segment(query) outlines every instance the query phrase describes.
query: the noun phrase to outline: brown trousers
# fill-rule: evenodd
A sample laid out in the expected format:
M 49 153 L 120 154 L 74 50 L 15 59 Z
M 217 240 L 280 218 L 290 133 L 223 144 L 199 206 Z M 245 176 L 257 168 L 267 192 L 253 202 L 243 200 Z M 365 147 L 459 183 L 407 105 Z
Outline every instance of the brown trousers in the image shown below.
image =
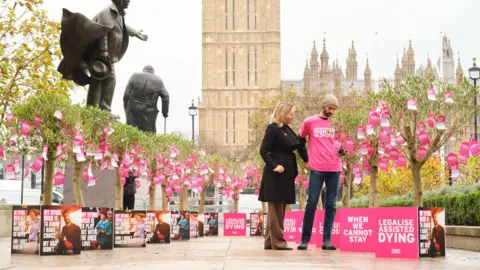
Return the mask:
M 286 204 L 268 202 L 267 224 L 266 228 L 265 237 L 264 247 L 269 248 L 276 249 L 287 246 L 287 242 L 284 238 L 284 221 L 286 206 Z

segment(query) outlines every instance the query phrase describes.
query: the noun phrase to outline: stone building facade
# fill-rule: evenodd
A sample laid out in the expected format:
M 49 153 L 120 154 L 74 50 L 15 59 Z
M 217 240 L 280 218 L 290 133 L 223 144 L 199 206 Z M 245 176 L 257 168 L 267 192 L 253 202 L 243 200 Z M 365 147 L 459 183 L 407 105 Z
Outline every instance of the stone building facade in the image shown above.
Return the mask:
M 202 96 L 199 102 L 199 145 L 207 151 L 214 150 L 224 153 L 233 153 L 237 150 L 241 150 L 250 144 L 253 135 L 249 123 L 257 102 L 261 98 L 279 95 L 281 87 L 280 68 L 280 0 L 202 0 Z

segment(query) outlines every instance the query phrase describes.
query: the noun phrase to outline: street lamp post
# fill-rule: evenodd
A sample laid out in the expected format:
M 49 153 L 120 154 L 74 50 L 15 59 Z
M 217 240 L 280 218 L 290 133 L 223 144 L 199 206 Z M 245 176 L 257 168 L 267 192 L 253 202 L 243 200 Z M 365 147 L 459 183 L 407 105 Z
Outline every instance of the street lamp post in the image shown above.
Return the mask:
M 474 101 L 474 132 L 475 140 L 479 141 L 478 140 L 477 135 L 477 117 L 478 119 L 477 110 L 477 91 L 476 89 L 477 85 L 476 83 L 479 78 L 480 80 L 480 68 L 476 66 L 476 58 L 473 58 L 473 67 L 469 68 L 469 77 L 472 81 L 473 80 L 475 92 Z
M 194 101 L 192 98 L 192 103 L 190 107 L 188 108 L 189 110 L 189 115 L 192 116 L 192 142 L 195 142 L 194 135 L 194 119 L 197 114 L 198 110 L 198 108 L 194 105 Z

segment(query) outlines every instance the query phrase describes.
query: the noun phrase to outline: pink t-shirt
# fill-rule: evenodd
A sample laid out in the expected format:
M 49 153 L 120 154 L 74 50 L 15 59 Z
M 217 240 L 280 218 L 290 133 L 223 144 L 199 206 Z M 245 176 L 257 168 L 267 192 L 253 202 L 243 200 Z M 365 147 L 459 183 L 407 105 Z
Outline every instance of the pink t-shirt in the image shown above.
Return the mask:
M 331 125 L 329 120 L 322 119 L 319 115 L 315 115 L 308 118 L 304 121 L 300 130 L 299 135 L 304 138 L 308 138 L 308 156 L 311 169 L 316 171 L 335 172 L 341 171 L 342 161 L 338 153 L 341 146 L 341 143 L 335 139 L 335 130 Z

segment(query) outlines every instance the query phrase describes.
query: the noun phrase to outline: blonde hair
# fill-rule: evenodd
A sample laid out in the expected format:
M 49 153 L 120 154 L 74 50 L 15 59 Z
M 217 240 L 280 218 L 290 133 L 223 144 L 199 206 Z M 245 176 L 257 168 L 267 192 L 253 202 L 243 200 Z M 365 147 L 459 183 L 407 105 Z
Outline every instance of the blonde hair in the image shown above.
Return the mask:
M 277 104 L 271 117 L 271 119 L 270 123 L 274 123 L 278 125 L 280 127 L 282 127 L 284 123 L 284 121 L 287 115 L 294 107 L 294 106 L 290 104 L 285 102 L 280 102 L 282 103 Z

